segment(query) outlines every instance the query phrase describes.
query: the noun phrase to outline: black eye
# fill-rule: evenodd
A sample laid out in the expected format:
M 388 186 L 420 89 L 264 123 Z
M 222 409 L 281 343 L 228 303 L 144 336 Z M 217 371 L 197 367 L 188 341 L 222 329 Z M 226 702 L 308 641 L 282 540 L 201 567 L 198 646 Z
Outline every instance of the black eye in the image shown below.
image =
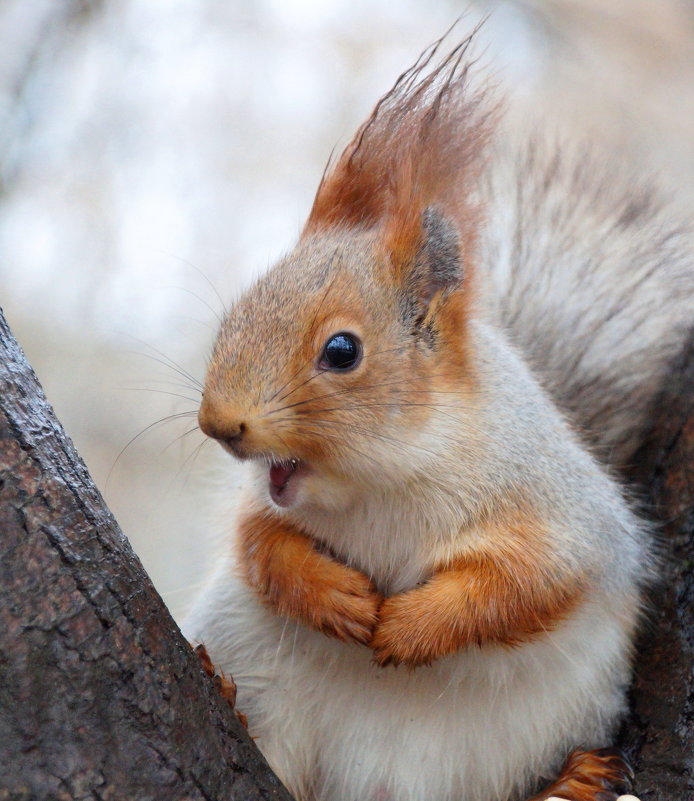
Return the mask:
M 361 354 L 361 345 L 358 339 L 353 335 L 342 332 L 332 336 L 327 342 L 324 348 L 320 363 L 321 367 L 337 370 L 347 370 L 353 368 L 359 361 Z

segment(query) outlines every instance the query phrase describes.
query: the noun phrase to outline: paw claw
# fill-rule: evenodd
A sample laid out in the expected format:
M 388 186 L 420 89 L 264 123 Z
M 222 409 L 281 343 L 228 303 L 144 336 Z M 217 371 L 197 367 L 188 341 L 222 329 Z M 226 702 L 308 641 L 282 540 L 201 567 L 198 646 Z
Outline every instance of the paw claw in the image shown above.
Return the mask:
M 248 729 L 248 722 L 246 716 L 236 710 L 237 685 L 232 678 L 225 676 L 224 672 L 217 673 L 213 663 L 205 646 L 202 642 L 193 648 L 203 670 L 206 674 L 213 682 L 218 692 L 234 711 L 242 725 Z
M 369 589 L 358 595 L 352 592 L 331 591 L 323 604 L 318 604 L 309 623 L 326 635 L 348 642 L 354 642 L 366 645 L 371 639 L 376 620 L 376 611 L 381 599 Z
M 215 674 L 215 670 L 206 648 L 203 643 L 200 643 L 193 648 L 194 652 L 198 658 L 205 673 L 211 678 L 213 678 Z
M 395 656 L 384 651 L 378 650 L 373 653 L 371 661 L 373 664 L 380 668 L 384 668 L 391 665 L 397 667 L 400 663 L 395 657 Z
M 631 788 L 634 774 L 623 752 L 615 748 L 605 748 L 594 751 L 575 751 L 568 757 L 561 776 L 545 791 L 530 801 L 545 801 L 553 797 L 565 798 L 569 801 L 618 801 L 620 793 Z
M 377 618 L 377 610 L 381 602 L 367 577 L 341 565 L 338 569 L 329 569 L 313 576 L 310 585 L 305 586 L 302 593 L 278 592 L 271 600 L 271 605 L 280 613 L 296 619 L 328 636 L 347 642 L 366 644 L 370 641 Z

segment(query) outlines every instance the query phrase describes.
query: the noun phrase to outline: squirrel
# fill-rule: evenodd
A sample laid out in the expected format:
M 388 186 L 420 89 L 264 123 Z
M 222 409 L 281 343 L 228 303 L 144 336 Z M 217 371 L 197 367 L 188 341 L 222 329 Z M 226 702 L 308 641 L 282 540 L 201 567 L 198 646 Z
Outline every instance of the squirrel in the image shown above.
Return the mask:
M 443 37 L 398 79 L 338 158 L 327 166 L 297 246 L 242 296 L 224 318 L 210 357 L 199 414 L 199 428 L 245 464 L 245 479 L 229 531 L 228 553 L 189 613 L 184 629 L 189 639 L 203 642 L 215 664 L 234 676 L 251 735 L 286 786 L 301 801 L 483 801 L 559 797 L 578 801 L 614 799 L 630 771 L 616 751 L 606 748 L 625 709 L 634 639 L 657 568 L 652 528 L 639 514 L 619 476 L 643 438 L 658 389 L 693 320 L 694 263 L 670 211 L 644 181 L 627 179 L 589 151 L 549 145 L 536 137 L 512 149 L 500 143 L 501 107 L 471 75 L 472 34 L 441 57 Z

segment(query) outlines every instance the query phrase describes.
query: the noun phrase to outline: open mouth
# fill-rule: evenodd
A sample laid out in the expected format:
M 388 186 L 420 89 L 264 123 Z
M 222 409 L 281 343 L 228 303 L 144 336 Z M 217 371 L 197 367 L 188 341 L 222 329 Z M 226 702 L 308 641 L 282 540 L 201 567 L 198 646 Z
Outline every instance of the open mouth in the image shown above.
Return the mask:
M 305 465 L 297 459 L 291 459 L 285 462 L 273 462 L 269 469 L 269 492 L 274 503 L 281 507 L 288 507 L 294 502 L 301 477 L 306 471 Z

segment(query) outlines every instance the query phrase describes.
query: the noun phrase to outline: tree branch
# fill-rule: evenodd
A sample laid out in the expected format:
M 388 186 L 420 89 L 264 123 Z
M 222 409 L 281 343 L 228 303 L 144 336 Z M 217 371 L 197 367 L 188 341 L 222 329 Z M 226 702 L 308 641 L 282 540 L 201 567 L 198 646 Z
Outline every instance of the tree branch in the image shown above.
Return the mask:
M 0 311 L 0 766 L 0 799 L 193 799 L 203 801 L 292 801 L 199 664 L 104 503 L 68 437 L 64 433 Z

